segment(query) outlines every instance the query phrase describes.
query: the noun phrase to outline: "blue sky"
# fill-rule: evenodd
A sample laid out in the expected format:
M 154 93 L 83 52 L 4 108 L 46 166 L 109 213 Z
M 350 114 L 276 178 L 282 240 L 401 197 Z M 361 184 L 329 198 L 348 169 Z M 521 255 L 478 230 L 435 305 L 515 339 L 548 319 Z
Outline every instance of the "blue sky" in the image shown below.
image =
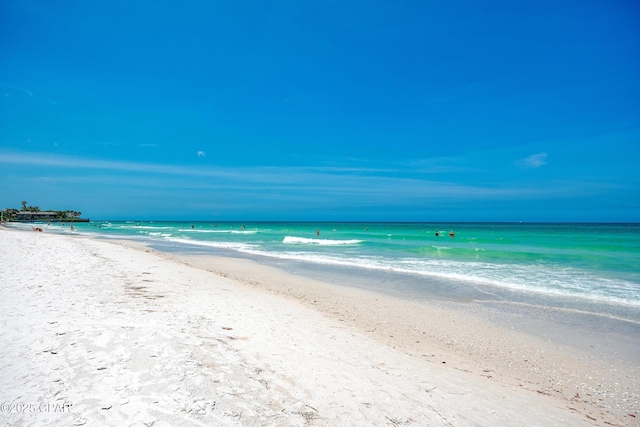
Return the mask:
M 19 207 L 23 199 L 42 208 L 79 210 L 92 219 L 482 221 L 640 221 L 640 7 L 634 1 L 452 1 L 286 1 L 264 2 L 242 1 L 59 1 L 1 0 L 0 11 L 0 207 Z

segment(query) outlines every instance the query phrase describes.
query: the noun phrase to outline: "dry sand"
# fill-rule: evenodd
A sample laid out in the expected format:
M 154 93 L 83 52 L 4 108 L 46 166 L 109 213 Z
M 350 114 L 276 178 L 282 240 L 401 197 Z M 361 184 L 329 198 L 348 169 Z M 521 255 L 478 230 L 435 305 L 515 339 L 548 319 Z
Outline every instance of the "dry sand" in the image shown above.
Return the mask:
M 621 367 L 577 354 L 573 350 L 488 323 L 471 314 L 439 304 L 412 303 L 374 293 L 316 282 L 247 261 L 204 257 L 180 258 L 125 244 L 44 233 L 21 232 L 0 228 L 0 298 L 2 349 L 0 356 L 0 424 L 5 425 L 287 426 L 516 425 L 638 425 L 638 364 Z

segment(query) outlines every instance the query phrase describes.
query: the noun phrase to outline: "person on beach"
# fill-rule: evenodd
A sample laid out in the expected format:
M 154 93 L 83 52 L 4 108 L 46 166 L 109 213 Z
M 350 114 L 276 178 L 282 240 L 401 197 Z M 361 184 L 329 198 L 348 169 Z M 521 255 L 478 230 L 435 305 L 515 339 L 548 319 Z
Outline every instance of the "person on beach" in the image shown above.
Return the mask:
M 439 230 L 438 229 L 435 233 L 435 235 L 437 238 L 440 234 Z
M 320 233 L 318 227 L 316 230 L 316 234 L 318 237 Z
M 455 238 L 455 235 L 453 231 L 451 230 L 449 234 L 449 236 L 453 238 L 454 236 Z

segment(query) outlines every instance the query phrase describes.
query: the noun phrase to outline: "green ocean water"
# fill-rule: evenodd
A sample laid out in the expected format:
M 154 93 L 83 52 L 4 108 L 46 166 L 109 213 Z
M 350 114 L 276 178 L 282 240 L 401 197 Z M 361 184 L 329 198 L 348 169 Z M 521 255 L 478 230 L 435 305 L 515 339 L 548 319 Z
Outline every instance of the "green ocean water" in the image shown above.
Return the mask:
M 348 267 L 353 272 L 394 272 L 412 276 L 419 292 L 420 280 L 443 280 L 489 290 L 500 289 L 521 294 L 568 298 L 578 301 L 619 305 L 640 309 L 640 224 L 498 223 L 399 223 L 212 222 L 98 221 L 74 225 L 74 232 L 105 236 L 144 239 L 169 250 L 218 254 L 236 254 L 299 262 L 326 268 Z M 49 224 L 51 231 L 70 232 L 69 225 Z

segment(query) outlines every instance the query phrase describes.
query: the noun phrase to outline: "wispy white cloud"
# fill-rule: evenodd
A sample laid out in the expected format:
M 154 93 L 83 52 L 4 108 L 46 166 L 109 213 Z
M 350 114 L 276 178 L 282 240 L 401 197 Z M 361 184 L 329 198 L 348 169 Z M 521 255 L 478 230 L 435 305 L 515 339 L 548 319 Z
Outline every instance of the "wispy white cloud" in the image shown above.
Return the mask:
M 15 95 L 14 99 L 18 99 L 23 96 L 30 98 L 37 102 L 42 103 L 49 105 L 60 105 L 60 102 L 51 99 L 47 99 L 40 96 L 40 98 L 36 97 L 32 91 L 26 88 L 22 87 L 6 82 L 0 82 L 0 88 L 4 88 L 3 93 L 6 98 L 11 98 L 12 94 Z
M 515 163 L 519 166 L 526 168 L 538 168 L 547 164 L 547 157 L 548 157 L 547 153 L 542 152 L 542 153 L 535 154 L 519 160 Z
M 0 82 L 0 87 L 19 92 L 29 97 L 34 98 L 34 94 L 29 90 L 15 85 L 7 82 Z
M 218 194 L 239 192 L 245 195 L 251 193 L 253 197 L 281 195 L 295 201 L 304 194 L 334 200 L 345 200 L 376 203 L 405 202 L 427 202 L 431 200 L 482 200 L 528 199 L 569 194 L 576 191 L 571 184 L 550 186 L 546 185 L 524 187 L 517 183 L 507 186 L 478 185 L 425 179 L 424 173 L 409 174 L 405 171 L 388 169 L 384 171 L 329 167 L 200 167 L 78 158 L 67 156 L 4 152 L 0 151 L 0 163 L 50 167 L 64 169 L 64 174 L 59 175 L 48 172 L 50 179 L 61 178 L 66 175 L 82 176 L 81 182 L 104 181 L 108 175 L 108 181 L 115 185 L 137 186 L 148 188 L 179 188 L 197 191 L 214 191 Z M 536 164 L 545 160 L 536 159 L 529 161 Z
M 155 173 L 169 175 L 188 175 L 195 176 L 199 175 L 198 170 L 186 167 L 138 162 L 93 159 L 37 153 L 0 152 L 0 163 L 19 164 L 67 168 L 93 169 L 126 172 Z M 215 173 L 208 170 L 201 170 L 202 174 L 207 175 L 211 175 Z
M 207 154 L 203 151 L 198 151 L 197 153 L 197 157 L 205 157 L 206 155 Z

